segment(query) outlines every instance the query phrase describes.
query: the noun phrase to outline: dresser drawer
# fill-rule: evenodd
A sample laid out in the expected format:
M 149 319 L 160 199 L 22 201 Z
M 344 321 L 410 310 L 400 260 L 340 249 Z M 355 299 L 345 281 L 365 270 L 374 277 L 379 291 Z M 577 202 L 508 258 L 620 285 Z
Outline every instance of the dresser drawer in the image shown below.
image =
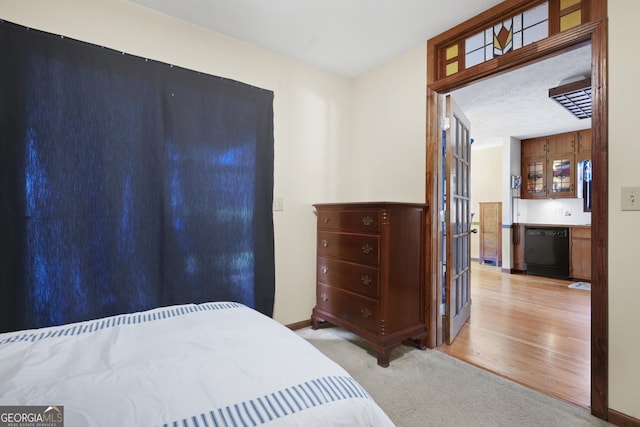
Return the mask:
M 318 229 L 329 230 L 339 230 L 359 232 L 366 232 L 377 233 L 379 230 L 380 214 L 379 210 L 372 209 L 369 210 L 331 211 L 333 210 L 324 211 L 322 210 L 318 211 Z
M 362 262 L 375 265 L 379 264 L 379 237 L 374 235 L 353 234 L 322 231 L 324 232 L 318 232 L 317 251 L 318 256 L 331 256 L 353 261 L 358 262 Z
M 377 299 L 379 295 L 379 270 L 378 268 L 347 262 L 332 258 L 318 257 L 317 266 L 317 275 L 318 281 L 339 288 L 351 290 Z
M 332 315 L 375 332 L 379 331 L 379 305 L 377 300 L 358 295 L 326 285 L 318 284 L 317 289 L 317 308 L 332 313 Z

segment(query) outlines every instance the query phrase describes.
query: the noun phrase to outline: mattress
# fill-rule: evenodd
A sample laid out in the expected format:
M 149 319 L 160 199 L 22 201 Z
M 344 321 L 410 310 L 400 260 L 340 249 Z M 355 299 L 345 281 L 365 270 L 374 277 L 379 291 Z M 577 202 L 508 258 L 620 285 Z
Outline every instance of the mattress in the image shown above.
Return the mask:
M 241 304 L 228 301 L 173 306 L 60 326 L 0 334 L 0 405 L 55 405 L 63 408 L 65 426 L 254 426 L 258 425 L 291 426 L 387 426 L 394 425 L 371 397 L 347 372 L 293 332 L 271 319 Z

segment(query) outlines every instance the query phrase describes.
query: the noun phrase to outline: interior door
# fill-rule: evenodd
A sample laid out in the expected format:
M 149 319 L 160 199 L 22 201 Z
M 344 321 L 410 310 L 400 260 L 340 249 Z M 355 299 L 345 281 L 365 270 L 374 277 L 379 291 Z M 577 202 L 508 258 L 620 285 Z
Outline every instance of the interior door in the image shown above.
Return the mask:
M 470 239 L 472 216 L 470 209 L 470 177 L 471 155 L 470 123 L 463 113 L 458 109 L 450 96 L 446 96 L 446 112 L 448 125 L 445 130 L 446 167 L 444 176 L 446 181 L 445 190 L 445 203 L 446 207 L 445 224 L 446 245 L 445 292 L 446 298 L 445 321 L 447 343 L 451 344 L 470 316 L 471 302 L 470 288 L 471 284 Z

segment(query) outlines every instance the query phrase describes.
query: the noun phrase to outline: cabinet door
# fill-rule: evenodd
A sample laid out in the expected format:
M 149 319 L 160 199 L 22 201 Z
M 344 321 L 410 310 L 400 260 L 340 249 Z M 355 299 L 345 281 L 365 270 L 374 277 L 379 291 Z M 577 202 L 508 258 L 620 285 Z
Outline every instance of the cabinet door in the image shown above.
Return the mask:
M 576 132 L 570 132 L 559 134 L 551 135 L 547 137 L 547 147 L 546 154 L 549 155 L 575 154 L 575 141 L 577 134 Z
M 587 228 L 581 228 L 575 227 L 571 229 L 571 257 L 570 261 L 571 277 L 575 279 L 591 280 L 591 230 Z
M 521 224 L 514 224 L 513 235 L 513 245 L 514 249 L 513 254 L 513 258 L 514 262 L 513 269 L 519 271 L 525 271 L 524 252 L 524 238 L 525 226 Z
M 576 155 L 576 162 L 580 162 L 586 160 L 590 160 L 592 157 L 591 151 L 592 151 L 592 129 L 587 129 L 578 132 L 578 141 Z
M 547 137 L 541 137 L 539 138 L 535 138 L 523 140 L 521 144 L 521 157 L 525 158 L 546 156 L 547 148 L 546 149 Z
M 528 199 L 543 198 L 547 197 L 547 178 L 546 167 L 547 159 L 544 155 L 537 157 L 527 157 L 523 158 L 522 172 L 524 181 L 523 183 L 521 197 L 524 199 Z
M 547 184 L 548 182 L 547 192 L 549 198 L 576 198 L 575 179 L 575 154 L 567 154 L 548 156 L 547 159 Z

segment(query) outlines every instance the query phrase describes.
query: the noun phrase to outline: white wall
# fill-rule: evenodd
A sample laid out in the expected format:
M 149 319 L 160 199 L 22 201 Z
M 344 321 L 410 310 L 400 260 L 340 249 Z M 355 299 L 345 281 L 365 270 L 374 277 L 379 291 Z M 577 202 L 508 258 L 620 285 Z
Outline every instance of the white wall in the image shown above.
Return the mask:
M 420 45 L 377 69 L 355 80 L 352 116 L 353 136 L 349 143 L 351 147 L 351 160 L 348 166 L 349 179 L 344 184 L 350 189 L 348 196 L 354 201 L 400 201 L 421 203 L 425 201 L 426 117 L 426 45 Z
M 639 110 L 637 101 L 640 97 L 640 58 L 635 53 L 635 38 L 631 37 L 637 27 L 637 18 L 640 14 L 640 2 L 623 0 L 609 0 L 609 159 L 609 259 L 609 389 L 609 403 L 611 408 L 640 420 L 640 399 L 637 394 L 640 387 L 640 311 L 640 280 L 638 276 L 638 263 L 640 251 L 640 212 L 620 211 L 621 187 L 640 186 L 640 179 L 638 163 L 640 159 L 640 145 L 638 141 L 638 132 L 635 127 Z M 593 195 L 600 198 L 605 195 Z
M 308 319 L 315 301 L 315 218 L 311 204 L 318 201 L 349 198 L 347 185 L 341 174 L 349 157 L 352 81 L 299 63 L 287 58 L 155 12 L 124 0 L 0 0 L 0 18 L 29 27 L 82 40 L 124 52 L 239 81 L 274 91 L 275 181 L 274 194 L 284 198 L 284 211 L 274 213 L 276 270 L 275 319 L 285 324 Z

